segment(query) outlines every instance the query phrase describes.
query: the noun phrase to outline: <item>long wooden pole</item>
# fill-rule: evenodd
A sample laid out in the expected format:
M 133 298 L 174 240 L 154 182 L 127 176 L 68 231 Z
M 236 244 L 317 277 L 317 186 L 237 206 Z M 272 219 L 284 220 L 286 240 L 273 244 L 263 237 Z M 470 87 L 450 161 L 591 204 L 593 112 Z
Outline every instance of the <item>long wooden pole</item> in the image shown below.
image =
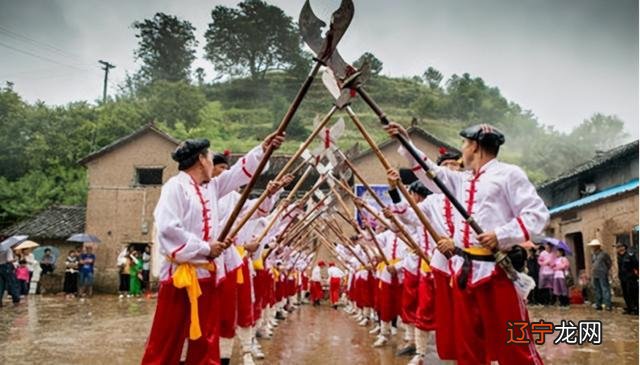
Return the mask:
M 251 190 L 255 184 L 259 175 L 261 174 L 273 151 L 273 147 L 270 145 L 264 155 L 250 181 L 245 188 L 241 197 L 237 203 L 226 224 L 218 237 L 218 241 L 223 241 L 228 236 L 235 237 L 241 229 L 250 219 L 268 195 L 266 190 L 260 196 L 255 203 L 236 225 L 233 224 L 240 212 Z M 278 180 L 282 178 L 297 159 L 315 138 L 323 127 L 327 124 L 331 117 L 338 109 L 335 105 L 329 112 L 312 132 L 311 134 L 288 161 L 286 165 L 282 168 L 274 180 Z M 293 116 L 295 109 L 292 114 L 290 109 L 285 116 L 275 135 L 281 135 Z M 301 100 L 314 78 L 310 74 L 311 80 L 300 98 Z M 296 97 L 293 107 L 298 108 L 300 102 L 296 102 L 301 91 Z M 314 67 L 315 72 L 313 75 L 318 72 Z M 317 69 L 320 64 L 316 64 Z
M 286 207 L 285 202 L 290 202 L 306 179 L 312 171 L 312 167 L 310 165 L 305 172 L 292 189 L 288 195 L 286 199 L 279 204 L 278 208 L 268 224 L 261 232 L 257 239 L 258 242 L 261 242 L 271 229 L 279 217 Z
M 401 182 L 397 182 L 397 187 L 415 212 L 419 220 L 434 240 L 436 242 L 440 241 L 441 236 L 433 227 L 424 213 L 420 208 Z M 391 165 L 365 128 L 357 116 L 351 108 L 347 108 L 347 111 L 354 124 L 360 132 L 374 152 L 383 167 L 387 170 L 392 169 Z M 354 167 L 349 160 L 345 159 L 345 161 L 350 167 Z

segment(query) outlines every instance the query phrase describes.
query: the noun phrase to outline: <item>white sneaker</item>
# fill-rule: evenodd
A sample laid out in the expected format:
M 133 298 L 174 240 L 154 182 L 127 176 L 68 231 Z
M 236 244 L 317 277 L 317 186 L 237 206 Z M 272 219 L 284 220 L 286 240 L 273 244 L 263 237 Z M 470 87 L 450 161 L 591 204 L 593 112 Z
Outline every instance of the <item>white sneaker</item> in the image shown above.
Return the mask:
M 375 342 L 374 341 L 373 347 L 381 347 L 386 345 L 388 341 L 386 337 L 384 336 L 378 336 Z
M 277 320 L 273 319 L 272 318 L 269 322 L 269 324 L 270 324 L 272 328 L 274 328 L 278 326 L 278 324 Z
M 397 328 L 392 326 L 391 327 L 391 334 L 392 336 L 397 334 Z
M 420 354 L 416 354 L 411 360 L 408 364 L 409 365 L 424 365 L 425 363 L 425 359 L 424 355 Z
M 367 326 L 368 323 L 367 318 L 363 318 L 362 320 L 358 322 L 358 325 L 361 326 Z
M 376 326 L 368 332 L 371 334 L 376 334 L 380 331 L 380 327 L 377 323 Z
M 256 342 L 255 341 L 252 345 L 251 353 L 256 359 L 260 360 L 265 358 L 265 354 L 262 351 L 259 344 Z
M 255 365 L 251 352 L 246 352 L 248 353 L 244 353 L 243 358 L 243 365 Z

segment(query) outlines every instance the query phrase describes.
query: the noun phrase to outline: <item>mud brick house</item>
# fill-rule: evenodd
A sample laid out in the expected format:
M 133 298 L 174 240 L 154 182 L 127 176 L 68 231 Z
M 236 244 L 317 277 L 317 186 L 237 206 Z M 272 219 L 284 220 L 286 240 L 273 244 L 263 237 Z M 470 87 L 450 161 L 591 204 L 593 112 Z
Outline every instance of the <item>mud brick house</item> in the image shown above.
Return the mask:
M 556 178 L 539 186 L 538 191 L 550 210 L 551 220 L 547 230 L 547 235 L 565 240 L 575 254 L 569 257 L 574 275 L 584 269 L 590 272 L 591 260 L 591 253 L 587 244 L 593 239 L 597 238 L 603 243 L 603 249 L 607 251 L 614 260 L 614 267 L 612 271 L 612 280 L 617 283 L 616 253 L 614 245 L 618 242 L 625 242 L 637 255 L 638 249 L 638 140 L 598 154 L 593 159 L 562 174 Z
M 162 185 L 172 176 L 178 173 L 177 165 L 171 158 L 171 154 L 180 142 L 150 124 L 133 133 L 118 140 L 78 161 L 87 168 L 88 191 L 86 213 L 86 231 L 99 237 L 103 241 L 96 248 L 96 289 L 112 293 L 117 290 L 118 280 L 117 256 L 124 247 L 131 245 L 141 250 L 146 245 L 153 245 L 155 234 L 153 212 L 159 198 Z M 271 158 L 269 170 L 259 177 L 252 195 L 256 196 L 262 192 L 268 183 L 284 165 L 290 157 L 285 155 L 275 155 Z M 300 191 L 304 192 L 317 179 L 317 175 L 310 177 Z M 157 257 L 153 254 L 151 265 L 152 274 L 158 270 L 155 264 Z M 231 157 L 232 164 L 243 155 L 234 153 Z
M 103 242 L 96 247 L 96 290 L 115 292 L 117 288 L 118 278 L 117 257 L 122 248 L 129 245 L 134 245 L 140 248 L 153 243 L 153 211 L 158 200 L 162 184 L 178 172 L 177 167 L 170 154 L 180 142 L 151 125 L 147 125 L 141 129 L 110 144 L 78 161 L 87 168 L 88 192 L 86 214 L 86 231 L 99 237 Z

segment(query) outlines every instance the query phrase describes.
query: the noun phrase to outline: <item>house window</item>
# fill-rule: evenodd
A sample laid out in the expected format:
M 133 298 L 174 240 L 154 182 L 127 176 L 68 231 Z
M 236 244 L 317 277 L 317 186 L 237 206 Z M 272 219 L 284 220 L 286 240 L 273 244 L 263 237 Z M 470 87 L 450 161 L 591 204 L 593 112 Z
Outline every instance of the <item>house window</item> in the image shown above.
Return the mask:
M 163 177 L 163 168 L 136 168 L 136 181 L 137 185 L 162 185 Z
M 564 213 L 561 217 L 561 221 L 565 222 L 569 221 L 573 221 L 578 219 L 578 216 L 577 211 L 569 211 L 571 212 Z

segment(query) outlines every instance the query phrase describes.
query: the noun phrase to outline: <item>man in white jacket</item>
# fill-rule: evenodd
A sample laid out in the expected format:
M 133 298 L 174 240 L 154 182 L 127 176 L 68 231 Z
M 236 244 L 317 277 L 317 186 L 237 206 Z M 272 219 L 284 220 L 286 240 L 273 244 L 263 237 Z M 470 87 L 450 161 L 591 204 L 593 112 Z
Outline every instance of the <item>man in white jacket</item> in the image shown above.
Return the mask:
M 505 140 L 504 135 L 494 127 L 483 124 L 464 129 L 460 134 L 463 138 L 462 151 L 464 165 L 471 173 L 453 171 L 438 165 L 421 153 L 420 157 L 475 219 L 484 232 L 476 236 L 468 221 L 463 220 L 458 223 L 452 240 L 448 239 L 438 242 L 438 250 L 449 255 L 454 252 L 454 244 L 460 248 L 454 253 L 463 260 L 452 261 L 453 281 L 454 322 L 449 326 L 454 332 L 457 352 L 455 360 L 461 363 L 480 364 L 496 360 L 502 364 L 538 364 L 542 362 L 529 331 L 525 333 L 529 344 L 507 344 L 508 337 L 507 325 L 508 321 L 528 321 L 528 315 L 524 302 L 502 268 L 496 265 L 491 250 L 511 251 L 516 245 L 526 242 L 532 235 L 542 233 L 549 219 L 549 212 L 524 172 L 519 167 L 497 161 L 498 150 Z M 407 151 L 401 147 L 399 152 L 407 158 L 417 176 L 432 191 L 436 193 L 441 191 Z M 386 128 L 391 136 L 400 134 L 409 139 L 405 130 L 397 124 L 392 123 Z
M 208 139 L 187 140 L 180 144 L 172 154 L 172 158 L 178 163 L 179 173 L 168 180 L 163 187 L 154 215 L 161 255 L 160 286 L 156 311 L 142 362 L 144 364 L 179 363 L 184 343 L 188 338 L 186 364 L 219 363 L 219 334 L 218 321 L 220 297 L 216 292 L 218 281 L 224 279 L 224 264 L 220 256 L 226 244 L 216 240 L 220 222 L 217 204 L 220 198 L 248 182 L 263 156 L 265 150 L 271 146 L 278 148 L 284 140 L 283 136 L 270 135 L 229 170 L 211 180 L 213 165 Z

